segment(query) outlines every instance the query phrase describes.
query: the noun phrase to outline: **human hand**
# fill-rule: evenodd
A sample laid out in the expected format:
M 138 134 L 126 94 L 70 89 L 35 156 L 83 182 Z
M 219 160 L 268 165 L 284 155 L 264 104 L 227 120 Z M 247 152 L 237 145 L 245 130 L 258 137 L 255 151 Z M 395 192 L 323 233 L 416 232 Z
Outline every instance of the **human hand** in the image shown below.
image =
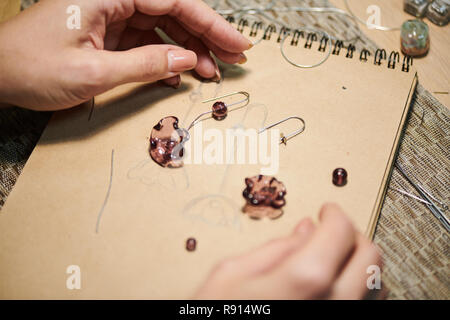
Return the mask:
M 87 101 L 96 95 L 126 82 L 153 82 L 161 79 L 171 86 L 178 87 L 180 83 L 180 73 L 193 68 L 202 77 L 217 81 L 220 76 L 217 65 L 210 55 L 210 50 L 220 59 L 227 63 L 244 63 L 246 58 L 243 52 L 251 47 L 251 43 L 220 16 L 200 0 L 67 0 L 49 1 L 44 0 L 34 5 L 6 23 L 0 24 L 0 102 L 12 104 L 32 109 L 51 110 L 67 108 Z M 81 28 L 72 30 L 65 25 L 69 16 L 66 11 L 70 5 L 80 6 Z M 159 27 L 171 38 L 186 49 L 177 46 L 164 44 L 154 28 Z
M 375 245 L 354 229 L 350 221 L 336 204 L 327 204 L 322 207 L 319 216 L 320 224 L 315 226 L 309 218 L 302 220 L 291 235 L 284 238 L 273 240 L 259 248 L 243 255 L 223 261 L 214 269 L 205 283 L 197 293 L 196 298 L 201 299 L 359 299 L 368 297 L 369 290 L 367 286 L 367 280 L 369 276 L 366 271 L 370 265 L 376 265 L 381 268 L 382 261 L 378 250 Z

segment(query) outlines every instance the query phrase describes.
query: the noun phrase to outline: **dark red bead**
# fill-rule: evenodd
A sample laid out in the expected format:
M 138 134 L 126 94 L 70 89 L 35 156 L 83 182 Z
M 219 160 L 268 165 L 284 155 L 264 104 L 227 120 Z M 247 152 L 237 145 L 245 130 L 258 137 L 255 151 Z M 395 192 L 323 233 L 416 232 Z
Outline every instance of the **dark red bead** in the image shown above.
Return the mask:
M 197 242 L 195 238 L 188 238 L 186 242 L 186 250 L 189 251 L 195 251 Z
M 222 120 L 226 118 L 228 110 L 227 107 L 224 102 L 220 102 L 221 101 L 214 103 L 214 105 L 212 107 L 212 117 L 216 120 Z
M 333 171 L 332 180 L 334 185 L 338 186 L 342 186 L 346 185 L 347 181 L 347 172 L 345 169 L 341 168 L 338 168 Z

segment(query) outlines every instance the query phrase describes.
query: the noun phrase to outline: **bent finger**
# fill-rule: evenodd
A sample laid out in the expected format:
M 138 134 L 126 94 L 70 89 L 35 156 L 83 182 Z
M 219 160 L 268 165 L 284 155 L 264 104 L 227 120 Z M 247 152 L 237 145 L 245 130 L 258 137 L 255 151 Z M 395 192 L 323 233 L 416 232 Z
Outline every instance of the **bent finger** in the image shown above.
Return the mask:
M 203 35 L 208 39 L 224 50 L 236 53 L 239 53 L 249 49 L 252 43 L 234 28 L 221 16 L 201 0 L 175 0 L 157 1 L 135 0 L 136 8 L 142 13 L 153 16 L 170 15 L 189 27 L 197 35 Z
M 237 261 L 242 268 L 242 272 L 246 275 L 255 275 L 267 272 L 283 262 L 283 260 L 295 251 L 305 246 L 315 231 L 315 226 L 309 217 L 300 222 L 291 235 L 283 238 L 272 240 L 247 254 L 237 258 Z
M 381 272 L 382 264 L 381 256 L 377 247 L 362 235 L 358 233 L 356 249 L 354 253 L 333 286 L 331 297 L 333 299 L 360 299 L 365 298 L 371 289 L 380 291 L 381 287 L 375 286 L 379 283 L 381 286 L 381 274 L 376 274 L 377 272 Z M 372 279 L 374 276 L 379 278 Z M 373 283 L 373 280 L 378 283 Z

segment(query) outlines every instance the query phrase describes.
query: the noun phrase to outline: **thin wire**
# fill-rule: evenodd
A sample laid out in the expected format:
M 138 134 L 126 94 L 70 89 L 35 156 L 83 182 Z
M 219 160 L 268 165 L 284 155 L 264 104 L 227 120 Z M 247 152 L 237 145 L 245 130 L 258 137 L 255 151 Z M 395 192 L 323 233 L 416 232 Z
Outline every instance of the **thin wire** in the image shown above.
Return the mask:
M 328 48 L 328 52 L 327 54 L 322 60 L 315 64 L 309 65 L 305 65 L 296 63 L 290 60 L 287 56 L 284 51 L 284 47 L 283 47 L 285 40 L 288 37 L 289 33 L 285 34 L 280 44 L 280 50 L 282 55 L 285 60 L 294 66 L 301 68 L 313 68 L 321 65 L 330 57 L 332 50 L 332 43 L 330 37 L 326 32 L 322 31 L 319 33 L 322 33 L 327 39 Z
M 416 200 L 423 203 L 431 205 L 433 204 L 429 202 L 412 194 L 398 188 L 394 188 L 392 187 L 389 189 L 391 189 L 398 192 L 403 194 Z
M 248 93 L 244 91 L 238 91 L 240 92 L 235 92 L 218 97 L 211 98 L 206 100 L 202 101 L 202 103 L 205 103 L 217 100 L 223 98 L 231 96 L 238 94 L 241 94 L 245 96 L 246 97 L 242 100 L 235 102 L 231 104 L 226 104 L 227 107 L 230 107 L 244 102 L 248 102 L 250 97 L 249 93 Z
M 444 210 L 448 210 L 448 208 L 449 208 L 447 204 L 440 200 L 435 197 L 429 192 L 421 185 L 418 182 L 417 185 L 422 191 L 423 192 L 427 195 L 432 199 L 441 205 L 441 206 Z
M 284 143 L 291 138 L 305 131 L 306 126 L 305 121 L 301 118 L 297 116 L 290 116 L 266 127 L 262 128 L 258 131 L 258 135 L 259 134 L 278 125 L 287 121 L 291 119 L 295 119 L 299 120 L 302 124 L 302 127 L 296 131 L 293 132 L 285 136 L 284 136 L 280 139 L 280 143 Z
M 423 200 L 429 200 L 424 202 L 424 203 L 428 204 L 437 208 L 431 201 L 430 199 L 426 199 L 426 196 L 428 196 L 439 204 L 444 211 L 448 210 L 448 205 L 442 201 L 433 196 L 433 195 L 418 183 L 414 183 L 411 179 L 406 173 L 400 166 L 398 163 L 395 163 L 395 166 L 399 171 L 406 179 L 410 184 L 414 186 L 419 193 Z M 417 177 L 410 173 L 411 176 L 417 181 L 418 181 Z
M 187 129 L 188 130 L 190 130 L 194 125 L 198 123 L 199 119 L 203 117 L 205 115 L 209 114 L 213 112 L 212 110 L 208 111 L 202 113 L 195 118 L 191 123 Z
M 226 107 L 230 107 L 245 102 L 247 103 L 240 107 L 243 107 L 249 104 L 250 97 L 249 93 L 248 93 L 244 91 L 237 91 L 239 92 L 235 92 L 218 97 L 216 97 L 202 101 L 202 103 L 205 103 L 213 101 L 238 94 L 241 94 L 245 96 L 245 98 L 236 102 L 229 104 L 225 104 Z M 187 130 L 189 130 L 196 124 L 197 124 L 200 119 L 201 118 L 205 115 L 213 113 L 213 109 L 208 111 L 204 112 L 199 115 L 192 121 Z

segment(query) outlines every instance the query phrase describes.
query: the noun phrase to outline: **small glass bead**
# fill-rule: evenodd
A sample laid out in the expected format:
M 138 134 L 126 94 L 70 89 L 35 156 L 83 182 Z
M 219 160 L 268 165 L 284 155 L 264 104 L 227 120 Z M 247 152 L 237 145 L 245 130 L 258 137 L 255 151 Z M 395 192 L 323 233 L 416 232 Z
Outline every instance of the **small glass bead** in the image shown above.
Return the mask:
M 219 101 L 219 102 L 214 103 L 214 104 L 212 107 L 212 112 L 213 110 L 212 117 L 216 120 L 222 120 L 226 118 L 228 112 L 227 107 L 224 102 Z
M 338 186 L 342 186 L 346 185 L 347 181 L 347 172 L 345 169 L 341 168 L 338 168 L 333 171 L 332 180 L 334 185 Z
M 186 242 L 186 250 L 192 252 L 190 251 L 195 251 L 197 242 L 195 238 L 188 238 Z
M 401 49 L 403 54 L 411 56 L 421 56 L 425 55 L 428 51 L 430 47 L 430 40 L 429 29 L 426 23 L 420 20 L 416 19 L 404 22 L 401 28 Z

